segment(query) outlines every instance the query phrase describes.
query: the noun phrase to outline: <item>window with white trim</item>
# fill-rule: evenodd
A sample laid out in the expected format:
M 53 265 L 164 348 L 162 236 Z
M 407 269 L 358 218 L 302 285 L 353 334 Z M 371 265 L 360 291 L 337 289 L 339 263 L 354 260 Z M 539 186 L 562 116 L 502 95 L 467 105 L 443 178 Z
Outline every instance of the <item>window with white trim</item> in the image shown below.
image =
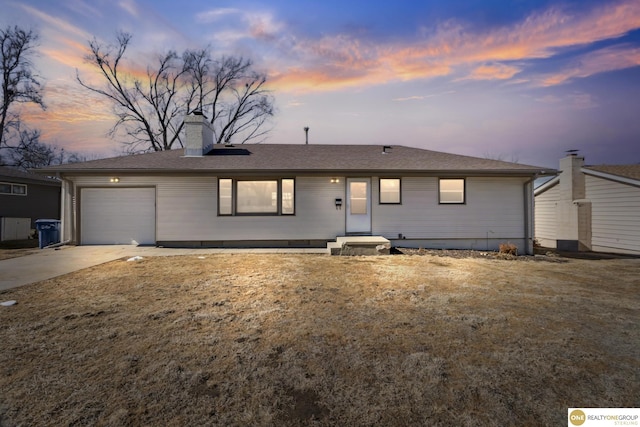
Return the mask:
M 0 194 L 11 195 L 20 195 L 27 196 L 27 185 L 23 184 L 4 183 L 0 183 Z
M 439 179 L 439 204 L 464 204 L 466 199 L 465 198 L 465 179 Z
M 399 178 L 381 178 L 379 182 L 379 191 L 380 189 L 379 202 L 381 204 L 401 204 L 401 182 Z
M 251 180 L 220 178 L 218 182 L 218 212 L 220 216 L 229 215 L 295 215 L 295 179 L 273 179 Z

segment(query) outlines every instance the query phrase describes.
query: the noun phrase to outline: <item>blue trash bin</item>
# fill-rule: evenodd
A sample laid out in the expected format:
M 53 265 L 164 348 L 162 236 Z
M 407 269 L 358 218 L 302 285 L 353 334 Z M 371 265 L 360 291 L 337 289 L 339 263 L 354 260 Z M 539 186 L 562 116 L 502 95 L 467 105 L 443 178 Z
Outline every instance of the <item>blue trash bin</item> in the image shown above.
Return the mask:
M 35 221 L 37 232 L 38 230 L 39 242 L 39 248 L 41 249 L 47 246 L 60 242 L 60 220 L 52 219 L 40 219 Z

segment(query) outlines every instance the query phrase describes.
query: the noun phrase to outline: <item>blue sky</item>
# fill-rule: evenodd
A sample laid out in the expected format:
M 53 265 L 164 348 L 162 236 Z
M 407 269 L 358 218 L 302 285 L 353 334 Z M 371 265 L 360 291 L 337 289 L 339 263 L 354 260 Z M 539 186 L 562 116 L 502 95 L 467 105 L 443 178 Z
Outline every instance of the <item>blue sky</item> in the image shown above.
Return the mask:
M 259 69 L 267 73 L 278 111 L 267 143 L 304 143 L 304 126 L 310 126 L 309 142 L 319 144 L 398 144 L 468 155 L 497 158 L 553 168 L 568 149 L 579 149 L 588 164 L 640 163 L 640 2 L 636 0 L 578 1 L 477 0 L 469 1 L 331 1 L 315 2 L 284 0 L 267 2 L 231 1 L 60 0 L 0 1 L 0 25 L 16 24 L 37 30 L 41 37 L 37 67 L 46 84 L 47 111 L 25 110 L 25 116 L 32 126 L 42 128 L 44 141 L 83 153 L 117 154 L 122 146 L 105 136 L 113 121 L 109 106 L 92 97 L 75 82 L 75 69 L 90 80 L 93 71 L 81 60 L 89 38 L 110 42 L 118 29 L 133 33 L 132 58 L 138 60 L 166 50 L 211 46 L 216 54 L 234 54 L 251 58 Z

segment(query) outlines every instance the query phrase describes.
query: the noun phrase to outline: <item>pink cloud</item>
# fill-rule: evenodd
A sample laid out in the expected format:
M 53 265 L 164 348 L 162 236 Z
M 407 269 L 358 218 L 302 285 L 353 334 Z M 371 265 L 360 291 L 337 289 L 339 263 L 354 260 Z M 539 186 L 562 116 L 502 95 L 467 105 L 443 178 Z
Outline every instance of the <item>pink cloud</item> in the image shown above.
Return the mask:
M 640 48 L 634 47 L 627 45 L 618 45 L 605 48 L 586 54 L 579 58 L 577 62 L 571 66 L 556 73 L 544 77 L 540 83 L 543 86 L 552 86 L 564 83 L 575 78 L 584 78 L 596 74 L 611 71 L 640 66 Z
M 511 79 L 516 74 L 520 72 L 522 68 L 496 63 L 497 64 L 483 65 L 476 67 L 467 78 L 473 80 L 504 80 Z
M 555 8 L 531 15 L 519 23 L 482 33 L 473 33 L 466 31 L 463 25 L 451 21 L 442 25 L 432 34 L 419 42 L 375 45 L 344 35 L 312 40 L 297 41 L 292 49 L 296 64 L 288 65 L 279 61 L 278 70 L 271 70 L 272 83 L 280 89 L 296 91 L 321 90 L 334 90 L 340 88 L 376 85 L 396 81 L 405 81 L 451 75 L 462 70 L 472 68 L 469 79 L 489 79 L 510 80 L 523 69 L 524 65 L 515 66 L 503 64 L 504 61 L 523 61 L 530 59 L 551 57 L 561 49 L 619 37 L 640 27 L 640 2 L 632 0 L 604 5 L 581 14 L 569 14 L 560 9 Z M 598 67 L 587 64 L 584 71 L 573 71 L 578 74 L 583 73 L 599 72 Z

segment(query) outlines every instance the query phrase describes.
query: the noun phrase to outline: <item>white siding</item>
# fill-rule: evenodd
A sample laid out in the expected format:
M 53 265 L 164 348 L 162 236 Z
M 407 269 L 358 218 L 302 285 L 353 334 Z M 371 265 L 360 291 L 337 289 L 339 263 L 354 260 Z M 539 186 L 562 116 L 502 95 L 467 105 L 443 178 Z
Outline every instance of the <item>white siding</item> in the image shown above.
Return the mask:
M 592 201 L 592 251 L 640 254 L 640 188 L 587 175 L 586 180 L 586 197 Z
M 117 187 L 154 186 L 156 190 L 157 210 L 156 241 L 211 241 L 215 242 L 273 240 L 331 240 L 345 233 L 345 177 L 295 177 L 295 215 L 271 216 L 217 216 L 217 176 L 120 176 L 118 184 L 110 184 L 108 176 L 71 178 L 77 187 Z M 486 178 L 472 177 L 466 179 L 466 205 L 439 205 L 438 200 L 438 177 L 402 177 L 402 205 L 379 205 L 378 178 L 372 176 L 372 233 L 396 240 L 401 232 L 407 239 L 428 240 L 444 247 L 472 247 L 480 249 L 495 248 L 499 242 L 511 241 L 517 244 L 524 242 L 525 226 L 523 178 Z M 343 199 L 343 209 L 336 209 L 335 198 Z M 340 178 L 340 183 L 331 183 L 330 178 Z
M 557 244 L 557 225 L 556 210 L 560 195 L 560 185 L 555 185 L 541 194 L 535 197 L 535 237 L 543 247 L 551 248 L 555 248 Z
M 519 178 L 487 178 L 471 177 L 466 179 L 466 204 L 439 204 L 438 193 L 438 177 L 403 177 L 402 182 L 402 205 L 378 205 L 377 193 L 374 193 L 373 224 L 373 235 L 381 235 L 390 239 L 397 239 L 400 233 L 408 239 L 426 239 L 441 240 L 445 239 L 476 240 L 484 244 L 487 240 L 504 241 L 523 239 L 525 231 L 524 200 L 523 188 L 524 180 Z
M 217 176 L 119 176 L 120 181 L 116 184 L 110 184 L 108 176 L 72 178 L 77 187 L 119 187 L 152 185 L 156 187 L 157 207 L 157 217 L 156 240 L 161 241 L 222 241 L 245 240 L 325 240 L 332 239 L 345 233 L 345 218 L 344 211 L 335 208 L 335 198 L 345 198 L 343 177 L 338 184 L 330 184 L 330 177 L 297 177 L 295 183 L 295 215 L 271 216 L 240 216 L 226 217 L 217 215 Z
M 217 217 L 215 209 L 212 213 L 207 230 L 207 235 L 211 236 L 208 240 L 221 240 L 225 241 L 238 240 L 329 240 L 345 233 L 345 219 L 344 210 L 338 210 L 335 206 L 335 198 L 345 199 L 344 178 L 340 178 L 340 183 L 334 184 L 330 183 L 330 177 L 297 177 L 295 181 L 295 215 L 269 216 L 249 216 Z
M 212 236 L 214 230 L 211 223 L 217 217 L 217 179 L 213 177 L 176 177 L 169 179 L 159 177 L 157 186 L 158 222 L 157 241 L 192 241 L 215 240 Z

